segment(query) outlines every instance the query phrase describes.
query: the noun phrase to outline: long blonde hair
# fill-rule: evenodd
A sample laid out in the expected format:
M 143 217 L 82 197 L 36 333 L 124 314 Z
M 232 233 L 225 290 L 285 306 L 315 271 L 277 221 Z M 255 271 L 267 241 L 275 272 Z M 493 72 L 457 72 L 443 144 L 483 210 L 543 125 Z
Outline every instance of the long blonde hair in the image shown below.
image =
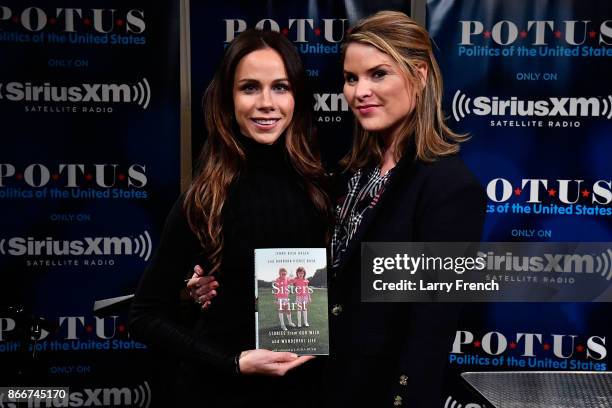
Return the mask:
M 443 88 L 441 72 L 434 56 L 428 32 L 420 25 L 403 13 L 395 11 L 382 11 L 357 22 L 344 39 L 342 50 L 342 61 L 344 61 L 347 47 L 353 42 L 371 46 L 388 55 L 398 64 L 415 93 L 415 109 L 406 119 L 401 129 L 399 138 L 396 142 L 395 161 L 399 161 L 413 134 L 417 158 L 426 162 L 434 161 L 438 157 L 453 154 L 459 151 L 459 143 L 466 140 L 468 136 L 455 133 L 446 125 L 441 107 Z M 353 149 L 340 161 L 346 168 L 352 170 L 381 163 L 386 147 L 384 140 L 363 128 L 356 119 Z M 427 78 L 422 78 L 417 67 L 424 64 L 427 68 Z

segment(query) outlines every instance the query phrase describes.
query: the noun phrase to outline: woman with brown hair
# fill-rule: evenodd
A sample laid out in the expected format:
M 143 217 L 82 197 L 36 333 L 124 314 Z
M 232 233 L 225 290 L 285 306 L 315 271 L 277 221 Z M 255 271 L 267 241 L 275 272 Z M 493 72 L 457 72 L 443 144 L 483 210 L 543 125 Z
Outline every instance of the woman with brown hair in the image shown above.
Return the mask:
M 208 135 L 200 159 L 201 167 L 187 192 L 179 198 L 168 216 L 156 254 L 142 277 L 131 311 L 130 332 L 134 338 L 163 349 L 181 358 L 176 395 L 180 406 L 192 406 L 197 403 L 207 407 L 231 407 L 263 403 L 267 406 L 285 406 L 290 397 L 295 405 L 291 390 L 299 383 L 315 387 L 314 366 L 309 357 L 298 357 L 291 353 L 277 353 L 266 350 L 253 350 L 255 342 L 254 277 L 254 249 L 281 247 L 324 247 L 328 220 L 328 198 L 322 187 L 324 176 L 317 153 L 312 149 L 311 94 L 306 91 L 303 66 L 295 47 L 279 33 L 247 29 L 231 43 L 205 95 L 205 116 Z M 197 264 L 214 276 L 223 289 L 216 297 L 215 304 L 205 313 L 200 313 L 192 328 L 180 325 L 177 315 L 184 279 Z M 298 406 L 310 406 L 309 398 L 299 401 Z
M 467 138 L 455 133 L 446 126 L 442 110 L 442 79 L 427 31 L 402 12 L 384 11 L 359 21 L 345 37 L 343 47 L 344 95 L 355 116 L 355 135 L 353 148 L 342 162 L 346 169 L 335 214 L 336 218 L 332 241 L 333 268 L 329 285 L 331 313 L 330 322 L 330 378 L 336 379 L 329 389 L 328 406 L 350 406 L 357 403 L 368 406 L 442 407 L 445 360 L 452 345 L 458 316 L 457 306 L 437 303 L 362 303 L 360 296 L 360 256 L 361 242 L 425 242 L 480 241 L 485 211 L 485 196 L 482 188 L 457 155 L 459 144 Z M 368 377 L 363 373 L 377 373 Z

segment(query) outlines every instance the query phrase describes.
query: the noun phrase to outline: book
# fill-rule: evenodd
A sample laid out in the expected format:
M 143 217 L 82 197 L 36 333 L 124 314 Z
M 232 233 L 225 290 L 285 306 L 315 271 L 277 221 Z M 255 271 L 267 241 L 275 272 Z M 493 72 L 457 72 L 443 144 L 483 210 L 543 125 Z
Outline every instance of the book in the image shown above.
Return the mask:
M 256 348 L 290 352 L 300 355 L 329 355 L 328 298 L 327 285 L 327 261 L 325 248 L 269 248 L 271 249 L 255 249 Z

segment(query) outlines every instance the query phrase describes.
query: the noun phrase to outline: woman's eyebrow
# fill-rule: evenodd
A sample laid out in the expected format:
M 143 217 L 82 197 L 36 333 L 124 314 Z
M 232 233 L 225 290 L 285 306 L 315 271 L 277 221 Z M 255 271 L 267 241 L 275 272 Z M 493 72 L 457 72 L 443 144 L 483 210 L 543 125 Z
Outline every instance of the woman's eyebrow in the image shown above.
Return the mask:
M 258 80 L 250 78 L 243 78 L 236 81 L 237 83 L 246 82 L 259 82 Z
M 393 67 L 389 64 L 385 63 L 382 63 L 368 69 L 367 71 L 370 72 L 379 69 L 383 67 L 391 68 Z
M 379 69 L 383 67 L 391 68 L 393 67 L 389 64 L 385 63 L 382 63 L 367 69 L 366 71 L 369 72 Z M 344 74 L 353 74 L 353 72 L 348 70 L 343 70 Z

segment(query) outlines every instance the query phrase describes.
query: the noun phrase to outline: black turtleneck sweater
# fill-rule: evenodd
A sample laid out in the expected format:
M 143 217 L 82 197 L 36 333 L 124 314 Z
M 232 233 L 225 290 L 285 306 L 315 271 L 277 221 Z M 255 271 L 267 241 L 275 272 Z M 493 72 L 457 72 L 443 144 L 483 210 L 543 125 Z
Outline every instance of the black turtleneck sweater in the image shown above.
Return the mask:
M 162 348 L 180 357 L 183 377 L 178 380 L 186 385 L 192 380 L 202 385 L 205 378 L 223 388 L 236 381 L 244 382 L 244 378 L 235 375 L 233 358 L 239 352 L 255 348 L 254 295 L 254 248 L 324 247 L 326 222 L 317 212 L 309 198 L 298 175 L 289 163 L 282 137 L 275 145 L 261 145 L 241 135 L 238 139 L 246 153 L 246 162 L 237 179 L 232 183 L 223 211 L 223 224 L 224 243 L 221 269 L 217 277 L 220 286 L 209 310 L 198 313 L 196 322 L 192 325 L 179 324 L 179 295 L 185 284 L 184 278 L 191 276 L 194 264 L 205 264 L 200 243 L 189 227 L 183 209 L 183 195 L 174 205 L 168 216 L 157 251 L 142 278 L 134 299 L 130 317 L 130 333 L 136 339 L 150 345 Z M 228 398 L 222 398 L 220 403 L 230 406 Z M 257 387 L 265 395 L 261 383 Z M 272 388 L 277 387 L 277 383 L 271 383 Z

